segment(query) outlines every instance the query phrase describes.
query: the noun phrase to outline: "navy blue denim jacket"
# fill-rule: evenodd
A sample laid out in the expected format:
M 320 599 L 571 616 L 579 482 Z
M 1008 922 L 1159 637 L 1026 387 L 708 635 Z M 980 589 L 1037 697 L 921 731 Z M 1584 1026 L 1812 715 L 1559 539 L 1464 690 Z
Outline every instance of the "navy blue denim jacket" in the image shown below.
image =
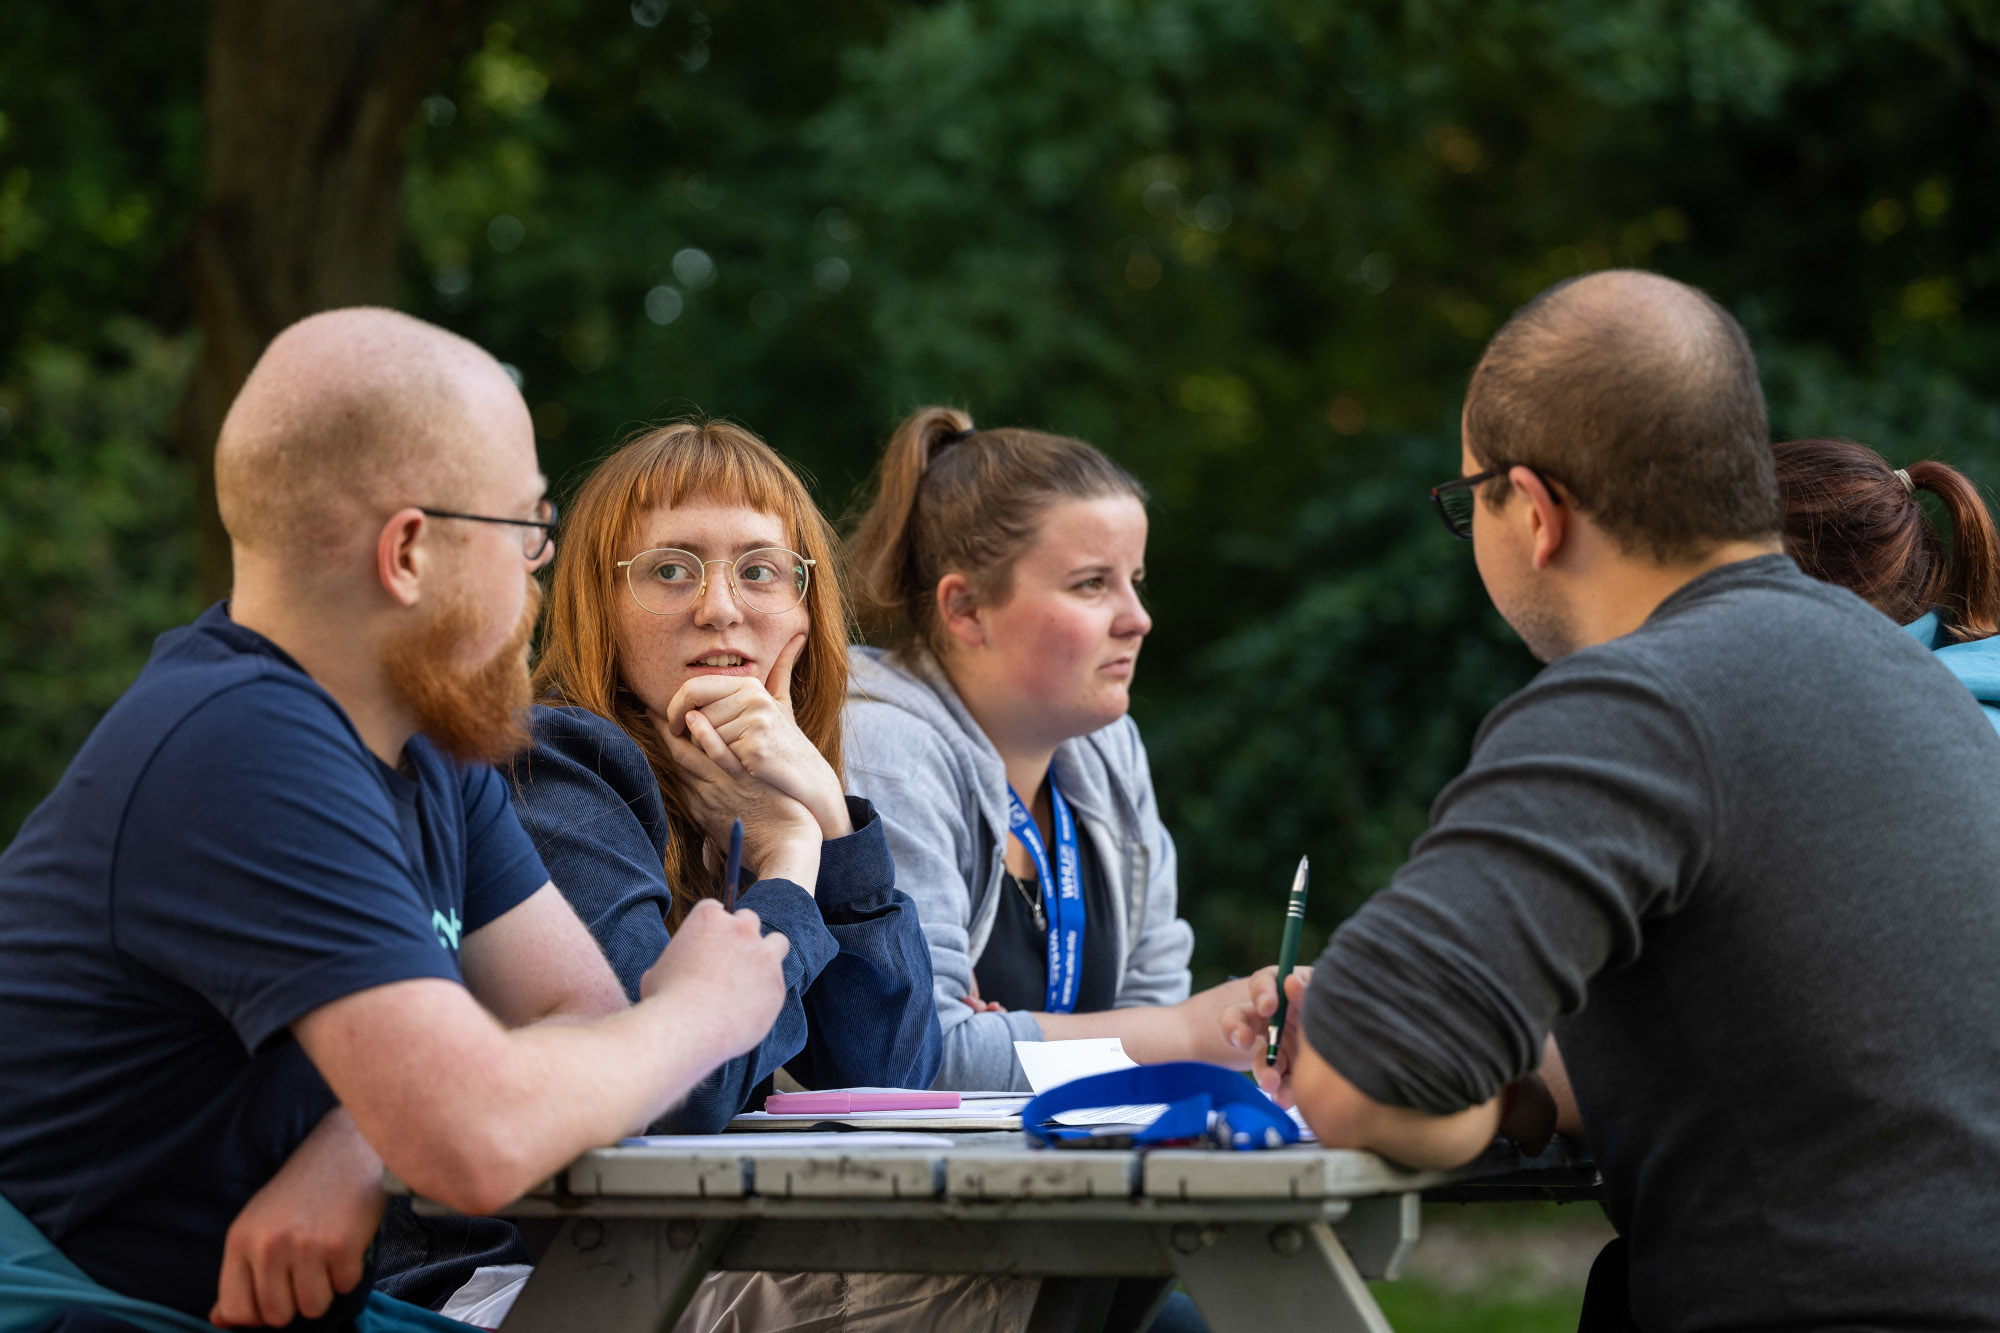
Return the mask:
M 815 894 L 785 879 L 762 879 L 738 894 L 738 905 L 756 911 L 766 932 L 782 932 L 792 945 L 783 963 L 788 995 L 772 1030 L 760 1046 L 720 1067 L 654 1127 L 659 1133 L 715 1133 L 747 1106 L 781 1064 L 806 1087 L 882 1086 L 928 1088 L 941 1063 L 942 1043 L 932 992 L 930 956 L 914 903 L 895 887 L 895 871 L 881 823 L 870 802 L 849 796 L 853 834 L 824 843 Z M 664 919 L 673 902 L 662 865 L 669 840 L 667 818 L 653 772 L 640 749 L 615 722 L 578 708 L 534 708 L 532 751 L 514 762 L 511 773 L 514 808 L 554 881 L 598 940 L 630 998 L 670 938 Z

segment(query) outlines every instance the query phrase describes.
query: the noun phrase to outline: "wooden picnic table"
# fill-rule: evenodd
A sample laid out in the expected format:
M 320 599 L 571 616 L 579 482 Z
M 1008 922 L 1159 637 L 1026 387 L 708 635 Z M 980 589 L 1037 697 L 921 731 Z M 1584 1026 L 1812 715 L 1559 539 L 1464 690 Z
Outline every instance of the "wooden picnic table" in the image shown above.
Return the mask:
M 1369 1153 L 1303 1146 L 1255 1152 L 1031 1149 L 1017 1133 L 954 1134 L 951 1146 L 846 1146 L 831 1132 L 824 1147 L 761 1146 L 758 1134 L 724 1134 L 699 1147 L 615 1147 L 588 1152 L 543 1187 L 502 1211 L 513 1218 L 560 1218 L 560 1226 L 504 1325 L 506 1333 L 665 1333 L 711 1270 L 1035 1275 L 1044 1278 L 1029 1331 L 1138 1328 L 1179 1279 L 1216 1333 L 1389 1329 L 1364 1280 L 1398 1277 L 1419 1235 L 1422 1198 L 1594 1197 L 1598 1177 L 1588 1160 L 1559 1138 L 1541 1157 L 1526 1161 L 1503 1140 L 1478 1161 L 1457 1171 L 1411 1171 Z

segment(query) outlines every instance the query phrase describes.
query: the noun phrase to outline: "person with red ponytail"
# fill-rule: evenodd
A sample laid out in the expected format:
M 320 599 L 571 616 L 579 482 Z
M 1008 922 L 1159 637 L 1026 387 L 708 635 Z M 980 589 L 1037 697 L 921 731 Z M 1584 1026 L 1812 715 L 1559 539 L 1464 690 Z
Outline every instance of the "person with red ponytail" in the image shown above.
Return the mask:
M 1969 687 L 1996 730 L 2000 731 L 2000 570 L 2000 533 L 1976 484 L 1949 464 L 1929 459 L 1898 470 L 1866 445 L 1843 439 L 1805 439 L 1774 444 L 1787 553 L 1812 577 L 1847 588 L 1903 626 Z M 1917 499 L 1919 491 L 1935 495 L 1951 530 L 1943 536 Z

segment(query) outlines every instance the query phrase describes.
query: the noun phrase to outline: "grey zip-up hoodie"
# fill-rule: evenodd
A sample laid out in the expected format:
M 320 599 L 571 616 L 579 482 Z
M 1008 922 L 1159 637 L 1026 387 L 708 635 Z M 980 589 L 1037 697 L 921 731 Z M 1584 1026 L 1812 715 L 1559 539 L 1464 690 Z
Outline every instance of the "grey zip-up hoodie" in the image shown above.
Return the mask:
M 898 654 L 851 648 L 845 753 L 849 791 L 873 802 L 888 839 L 899 888 L 914 901 L 931 951 L 934 989 L 945 1050 L 934 1088 L 973 1090 L 1028 1089 L 1011 1043 L 1043 1039 L 1030 1013 L 975 1013 L 963 1002 L 996 917 L 1007 827 L 1007 782 L 1003 762 L 931 654 L 920 649 Z M 1147 758 L 1136 724 L 1128 717 L 1059 747 L 1052 762 L 1061 791 L 1088 836 L 1111 891 L 1120 973 L 1114 1008 L 1173 1004 L 1189 996 L 1193 930 L 1176 915 L 1176 862 L 1173 841 L 1159 818 Z

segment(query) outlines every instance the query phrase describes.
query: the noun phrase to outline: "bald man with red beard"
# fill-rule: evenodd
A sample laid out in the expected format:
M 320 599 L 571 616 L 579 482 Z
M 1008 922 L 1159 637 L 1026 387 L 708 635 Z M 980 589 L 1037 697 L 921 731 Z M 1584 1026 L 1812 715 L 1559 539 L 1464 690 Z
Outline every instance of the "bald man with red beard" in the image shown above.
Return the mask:
M 364 1324 L 384 1164 L 419 1192 L 471 1215 L 491 1212 L 570 1160 L 656 1119 L 712 1069 L 760 1041 L 782 1002 L 784 936 L 762 936 L 755 915 L 705 903 L 689 916 L 629 1004 L 599 949 L 545 874 L 491 765 L 526 746 L 527 652 L 553 532 L 525 405 L 503 367 L 468 341 L 391 311 L 360 309 L 315 315 L 274 340 L 233 405 L 217 445 L 217 493 L 235 555 L 232 597 L 159 641 L 152 659 L 0 859 L 0 1215 L 8 1205 L 90 1279 L 50 1304 L 104 1310 L 130 1297 L 225 1325 Z

